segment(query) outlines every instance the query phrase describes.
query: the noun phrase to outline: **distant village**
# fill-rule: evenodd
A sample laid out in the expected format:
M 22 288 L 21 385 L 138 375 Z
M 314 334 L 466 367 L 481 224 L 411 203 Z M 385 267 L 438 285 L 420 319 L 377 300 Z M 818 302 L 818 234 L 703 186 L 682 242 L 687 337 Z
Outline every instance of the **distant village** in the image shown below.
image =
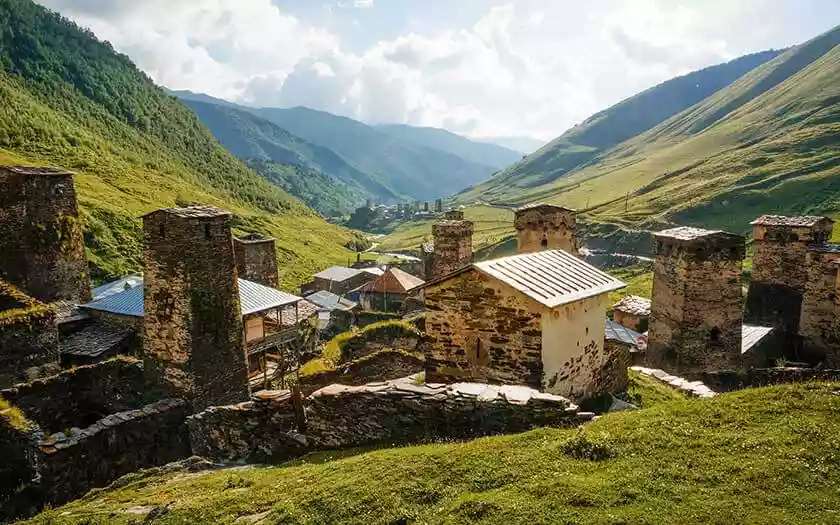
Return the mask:
M 279 289 L 276 242 L 255 232 L 237 238 L 231 231 L 232 213 L 209 205 L 152 210 L 142 218 L 143 271 L 91 288 L 72 173 L 58 169 L 5 166 L 0 168 L 0 383 L 1 411 L 22 414 L 15 426 L 0 417 L 0 448 L 10 461 L 0 469 L 0 502 L 7 516 L 73 499 L 126 473 L 198 455 L 218 461 L 261 462 L 292 458 L 314 450 L 504 433 L 545 425 L 577 425 L 605 411 L 634 408 L 625 399 L 630 367 L 701 398 L 732 389 L 832 374 L 840 358 L 837 290 L 840 284 L 840 247 L 829 243 L 834 223 L 826 217 L 762 216 L 753 221 L 751 282 L 742 282 L 748 240 L 739 234 L 678 226 L 655 233 L 652 298 L 627 295 L 614 304 L 609 297 L 626 284 L 582 259 L 576 211 L 547 203 L 523 207 L 515 212 L 517 254 L 492 260 L 473 260 L 473 225 L 460 210 L 444 210 L 440 201 L 382 210 L 394 216 L 435 216 L 430 242 L 418 248 L 422 257 L 385 265 L 363 260 L 322 270 L 293 294 Z M 302 375 L 301 366 L 322 356 L 331 344 L 341 354 L 330 369 Z

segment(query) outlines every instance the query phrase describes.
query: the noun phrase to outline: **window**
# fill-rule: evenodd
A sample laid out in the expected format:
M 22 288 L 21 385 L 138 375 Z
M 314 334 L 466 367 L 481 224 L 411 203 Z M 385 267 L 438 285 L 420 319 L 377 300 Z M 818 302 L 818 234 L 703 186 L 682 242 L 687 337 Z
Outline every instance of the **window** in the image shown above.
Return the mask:
M 544 249 L 548 247 L 548 241 L 547 236 L 544 235 L 541 240 L 541 248 L 543 248 Z
M 714 327 L 710 332 L 710 341 L 713 343 L 719 343 L 722 333 L 720 329 L 716 327 Z
M 206 239 L 210 239 L 211 237 L 211 228 L 210 224 L 206 224 L 204 225 L 205 237 Z
M 165 226 L 164 224 L 160 224 L 159 229 L 159 234 L 161 237 L 165 237 Z

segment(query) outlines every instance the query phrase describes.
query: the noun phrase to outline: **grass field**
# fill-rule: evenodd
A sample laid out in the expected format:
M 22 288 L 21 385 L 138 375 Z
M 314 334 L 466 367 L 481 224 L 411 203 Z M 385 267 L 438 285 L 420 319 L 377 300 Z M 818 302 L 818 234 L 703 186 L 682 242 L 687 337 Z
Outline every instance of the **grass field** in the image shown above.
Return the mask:
M 113 488 L 92 493 L 80 501 L 40 514 L 32 523 L 142 523 L 151 509 L 156 509 L 152 523 L 222 523 L 377 524 L 424 523 L 634 524 L 837 523 L 840 519 L 840 385 L 804 384 L 742 391 L 710 399 L 665 401 L 640 411 L 610 414 L 579 429 L 540 429 L 517 435 L 479 439 L 468 442 L 319 454 L 280 466 L 243 468 L 203 473 L 135 474 L 117 483 Z

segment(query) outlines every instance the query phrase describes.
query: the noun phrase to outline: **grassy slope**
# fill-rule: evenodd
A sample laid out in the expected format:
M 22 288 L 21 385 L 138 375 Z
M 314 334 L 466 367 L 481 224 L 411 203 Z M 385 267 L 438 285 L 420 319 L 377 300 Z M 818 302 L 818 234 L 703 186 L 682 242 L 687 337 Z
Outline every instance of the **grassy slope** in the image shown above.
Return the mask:
M 90 260 L 96 265 L 99 279 L 122 274 L 140 268 L 139 216 L 155 208 L 187 202 L 211 203 L 235 211 L 237 231 L 258 231 L 277 236 L 285 285 L 294 286 L 319 268 L 348 259 L 351 255 L 342 245 L 354 238 L 350 232 L 327 224 L 285 192 L 263 180 L 221 148 L 191 111 L 155 86 L 125 58 L 80 29 L 26 0 L 1 0 L 0 19 L 5 30 L 0 36 L 0 163 L 45 164 L 61 166 L 77 172 L 76 182 Z
M 138 506 L 164 507 L 154 523 L 231 523 L 239 517 L 259 515 L 269 523 L 340 523 L 357 524 L 436 523 L 723 523 L 836 523 L 840 518 L 840 439 L 840 396 L 834 394 L 839 385 L 808 384 L 742 391 L 711 399 L 666 402 L 645 410 L 608 415 L 586 426 L 582 436 L 575 430 L 541 429 L 518 435 L 480 439 L 464 443 L 426 445 L 357 453 L 324 453 L 285 465 L 194 474 L 132 475 L 114 487 L 37 517 L 34 523 L 141 523 L 144 517 L 127 511 Z M 575 458 L 588 443 L 612 458 L 599 461 Z
M 508 185 L 489 195 L 513 203 L 548 201 L 585 209 L 592 220 L 647 227 L 676 222 L 746 231 L 749 220 L 762 213 L 821 213 L 840 217 L 840 163 L 837 159 L 840 118 L 840 34 L 840 27 L 787 52 L 748 73 L 732 85 L 652 129 L 599 156 L 597 161 L 555 181 L 525 189 Z M 463 199 L 481 194 L 477 191 Z

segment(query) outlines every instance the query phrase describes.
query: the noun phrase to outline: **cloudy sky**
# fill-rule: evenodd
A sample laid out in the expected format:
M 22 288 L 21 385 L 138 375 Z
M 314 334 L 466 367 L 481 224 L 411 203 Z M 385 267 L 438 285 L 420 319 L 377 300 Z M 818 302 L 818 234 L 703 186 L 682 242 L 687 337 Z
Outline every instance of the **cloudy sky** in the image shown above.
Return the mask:
M 247 0 L 37 0 L 88 28 L 129 56 L 158 83 L 173 89 L 188 89 L 247 104 L 285 107 L 303 105 L 375 123 L 403 123 L 441 127 L 475 137 L 519 135 L 549 140 L 595 112 L 668 78 L 756 51 L 787 46 L 806 40 L 840 23 L 840 0 Z

